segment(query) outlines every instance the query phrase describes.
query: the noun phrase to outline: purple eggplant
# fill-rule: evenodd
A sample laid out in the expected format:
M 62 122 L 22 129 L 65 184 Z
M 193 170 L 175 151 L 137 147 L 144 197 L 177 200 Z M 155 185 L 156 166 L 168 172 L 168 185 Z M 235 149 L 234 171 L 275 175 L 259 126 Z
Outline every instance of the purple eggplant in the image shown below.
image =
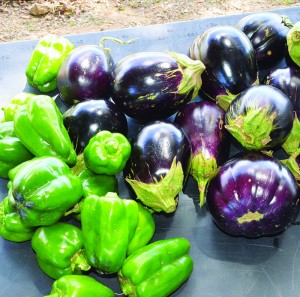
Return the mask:
M 230 235 L 254 238 L 279 234 L 285 230 L 293 221 L 299 212 L 299 196 L 297 183 L 290 171 L 276 159 L 262 154 L 258 152 L 249 152 L 242 155 L 236 156 L 231 159 L 221 166 L 219 172 L 208 184 L 206 195 L 206 205 L 214 221 L 219 228 Z
M 215 26 L 205 31 L 195 38 L 190 48 L 190 58 L 202 61 L 206 68 L 202 75 L 202 86 L 199 93 L 203 99 L 216 101 L 225 111 L 235 96 L 251 86 L 258 83 L 258 68 L 256 59 L 254 49 L 250 41 L 242 31 L 232 26 Z
M 278 148 L 285 140 L 288 136 L 293 126 L 294 115 L 292 103 L 286 95 L 278 89 L 272 86 L 264 85 L 257 85 L 249 88 L 240 94 L 233 100 L 225 114 L 225 127 L 238 141 L 244 148 L 251 150 L 265 150 Z
M 134 137 L 131 142 L 132 152 L 123 172 L 127 184 L 132 193 L 147 206 L 157 212 L 173 213 L 176 210 L 178 197 L 184 186 L 189 175 L 192 154 L 190 143 L 185 133 L 177 124 L 164 120 L 151 122 L 143 126 Z
M 298 151 L 300 146 L 300 91 L 300 68 L 291 66 L 289 67 L 271 70 L 266 77 L 263 82 L 264 84 L 273 86 L 280 90 L 291 100 L 295 114 L 292 130 L 288 137 L 282 146 L 286 152 L 290 155 L 292 155 Z
M 102 130 L 107 130 L 111 132 L 119 132 L 126 136 L 128 131 L 128 125 L 126 117 L 122 111 L 112 102 L 108 100 L 101 99 L 97 100 L 90 100 L 78 103 L 67 110 L 63 115 L 63 122 L 68 132 L 77 154 L 81 154 L 91 138 L 98 132 Z
M 110 54 L 104 47 L 95 45 L 83 45 L 72 50 L 62 64 L 57 77 L 57 85 L 60 96 L 63 101 L 69 104 L 75 104 L 79 102 L 85 101 L 91 98 L 99 98 L 108 99 L 111 95 L 111 73 L 114 63 Z
M 200 195 L 200 206 L 203 206 L 205 202 L 205 189 L 208 182 L 211 178 L 217 174 L 219 165 L 224 162 L 228 155 L 229 151 L 229 142 L 224 124 L 225 111 L 214 103 L 202 101 L 188 104 L 178 112 L 174 120 L 185 132 L 190 140 L 192 151 L 191 169 L 190 173 L 197 183 Z
M 255 54 L 259 69 L 265 69 L 274 67 L 278 63 L 285 58 L 287 42 L 286 43 L 287 34 L 292 26 L 292 21 L 286 16 L 271 12 L 263 12 L 261 13 L 254 13 L 244 17 L 237 23 L 236 27 L 245 33 L 251 42 L 255 50 Z
M 173 52 L 138 52 L 140 53 L 131 54 L 118 61 L 113 70 L 113 91 L 112 98 L 114 102 L 120 106 L 126 115 L 140 122 L 145 123 L 152 121 L 165 119 L 174 114 L 181 107 L 196 97 L 201 86 L 201 74 L 205 68 L 201 61 L 194 61 L 185 55 Z

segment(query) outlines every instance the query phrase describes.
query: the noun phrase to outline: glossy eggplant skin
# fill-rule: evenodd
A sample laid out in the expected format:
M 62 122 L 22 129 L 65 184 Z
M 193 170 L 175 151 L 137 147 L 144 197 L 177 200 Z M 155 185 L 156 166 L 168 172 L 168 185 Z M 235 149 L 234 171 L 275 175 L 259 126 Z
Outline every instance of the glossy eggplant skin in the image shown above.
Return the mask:
M 294 110 L 299 120 L 300 118 L 300 68 L 292 66 L 289 67 L 274 69 L 269 72 L 265 78 L 262 83 L 268 85 L 275 87 L 282 91 L 291 101 L 293 105 Z
M 87 145 L 90 139 L 100 131 L 105 130 L 112 132 L 119 132 L 126 136 L 128 131 L 128 125 L 126 117 L 122 111 L 111 101 L 102 99 L 95 100 L 90 100 L 78 103 L 67 110 L 63 115 L 63 122 L 68 132 L 77 154 L 81 154 Z
M 253 238 L 264 236 L 273 236 L 285 230 L 293 221 L 299 212 L 299 194 L 297 184 L 293 176 L 288 169 L 277 160 L 271 157 L 262 154 L 258 152 L 249 152 L 234 157 L 222 165 L 218 173 L 210 182 L 207 188 L 206 197 L 206 202 L 207 208 L 217 226 L 226 233 L 236 236 L 243 236 Z
M 288 136 L 293 126 L 294 115 L 292 103 L 285 94 L 273 86 L 261 85 L 257 85 L 249 88 L 240 94 L 233 100 L 225 114 L 225 128 L 246 148 L 252 150 L 262 150 L 278 148 L 285 140 Z
M 62 64 L 57 77 L 57 86 L 61 99 L 68 104 L 75 104 L 79 102 L 85 101 L 91 98 L 101 98 L 108 99 L 111 95 L 111 73 L 114 63 L 110 53 L 101 46 L 93 45 L 83 45 L 72 50 Z
M 180 126 L 186 133 L 190 141 L 192 149 L 192 155 L 191 174 L 198 184 L 200 195 L 200 204 L 201 206 L 205 203 L 204 196 L 205 188 L 208 181 L 217 173 L 219 165 L 227 159 L 229 152 L 229 142 L 228 133 L 224 126 L 225 111 L 213 102 L 202 101 L 200 102 L 193 102 L 188 104 L 179 111 L 173 121 Z
M 155 121 L 145 124 L 137 133 L 133 138 L 131 142 L 131 155 L 123 171 L 123 174 L 126 181 L 131 180 L 135 180 L 143 183 L 149 186 L 149 190 L 146 195 L 150 200 L 150 191 L 154 191 L 153 195 L 156 196 L 156 190 L 155 185 L 166 178 L 166 177 L 170 172 L 175 160 L 177 164 L 181 164 L 183 176 L 180 180 L 180 184 L 175 184 L 174 186 L 179 187 L 181 191 L 188 178 L 190 169 L 192 152 L 189 140 L 183 130 L 175 123 L 165 120 Z M 168 195 L 171 190 L 169 187 L 171 185 L 167 183 L 167 188 L 161 189 Z M 171 184 L 176 181 L 177 176 L 174 174 L 173 178 L 170 180 Z M 135 191 L 133 188 L 132 195 L 137 196 Z M 131 184 L 127 184 L 130 190 L 132 190 Z M 175 197 L 171 197 L 170 200 L 174 200 Z M 173 207 L 170 213 L 175 210 Z M 137 198 L 142 199 L 139 196 Z
M 258 68 L 256 59 L 254 49 L 250 41 L 242 31 L 232 26 L 215 26 L 205 31 L 194 40 L 191 46 L 189 55 L 193 59 L 202 61 L 206 68 L 202 75 L 202 86 L 199 93 L 201 98 L 209 100 L 217 101 L 223 109 L 227 108 L 228 104 L 220 102 L 221 96 L 227 96 L 229 101 L 232 96 L 240 93 L 258 81 Z
M 263 12 L 261 13 L 254 13 L 246 16 L 237 22 L 236 27 L 245 33 L 253 45 L 259 69 L 265 69 L 274 67 L 279 61 L 285 58 L 286 48 L 287 45 L 286 38 L 288 32 L 292 26 L 291 22 L 287 16 L 283 16 L 272 12 Z
M 120 106 L 126 115 L 142 123 L 147 123 L 152 121 L 165 119 L 172 115 L 182 106 L 191 100 L 193 95 L 193 90 L 186 93 L 180 94 L 178 90 L 183 79 L 183 74 L 179 65 L 176 59 L 168 53 L 164 52 L 140 52 L 128 55 L 116 63 L 112 73 L 113 79 L 113 89 L 112 97 L 113 101 Z

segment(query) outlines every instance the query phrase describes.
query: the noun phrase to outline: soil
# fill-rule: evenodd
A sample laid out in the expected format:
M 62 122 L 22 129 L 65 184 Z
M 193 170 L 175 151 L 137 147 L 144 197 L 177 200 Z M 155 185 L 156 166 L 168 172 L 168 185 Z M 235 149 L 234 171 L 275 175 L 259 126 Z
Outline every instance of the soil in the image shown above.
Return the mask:
M 71 1 L 63 0 L 56 0 L 46 1 L 42 0 L 32 1 L 18 0 L 20 1 L 0 1 L 0 42 L 8 42 L 18 40 L 38 39 L 48 33 L 55 33 L 59 35 L 66 35 L 95 32 L 154 24 L 190 20 L 245 13 L 256 12 L 264 10 L 288 7 L 296 5 L 300 5 L 300 2 L 289 0 L 275 0 L 271 1 L 261 0 L 252 1 L 238 0 L 126 0 L 75 0 Z

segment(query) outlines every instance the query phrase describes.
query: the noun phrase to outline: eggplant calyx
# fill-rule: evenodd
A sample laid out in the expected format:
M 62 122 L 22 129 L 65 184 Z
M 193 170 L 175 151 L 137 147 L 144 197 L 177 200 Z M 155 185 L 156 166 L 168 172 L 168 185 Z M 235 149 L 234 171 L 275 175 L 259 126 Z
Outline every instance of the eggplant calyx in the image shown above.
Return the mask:
M 241 224 L 254 221 L 258 221 L 262 219 L 263 219 L 264 215 L 256 211 L 257 212 L 253 212 L 249 211 L 247 213 L 237 219 L 238 223 Z
M 200 202 L 199 204 L 201 208 L 205 203 L 205 191 L 207 183 L 217 174 L 218 170 L 218 166 L 215 158 L 211 156 L 207 157 L 205 156 L 205 152 L 200 151 L 193 156 L 191 163 L 191 169 L 190 173 L 195 180 L 197 182 L 200 195 Z
M 221 94 L 216 96 L 215 101 L 216 99 L 216 104 L 222 108 L 225 112 L 227 110 L 230 104 L 236 96 L 237 95 L 232 94 L 228 91 L 227 90 L 226 94 Z
M 289 55 L 292 60 L 299 66 L 300 64 L 300 22 L 298 22 L 294 24 L 294 25 L 288 32 L 286 37 L 288 50 Z
M 178 87 L 178 94 L 188 94 L 192 92 L 192 100 L 197 96 L 200 89 L 202 85 L 202 74 L 206 68 L 201 60 L 193 60 L 186 55 L 180 53 L 167 51 L 168 54 L 174 58 L 177 62 L 179 66 L 182 73 L 182 80 Z
M 292 28 L 294 24 L 292 20 L 286 15 L 281 15 L 282 22 L 286 27 L 291 28 Z
M 177 200 L 178 194 L 182 191 L 184 180 L 184 175 L 182 167 L 181 162 L 176 162 L 176 157 L 172 160 L 172 164 L 167 174 L 160 180 L 153 183 L 148 184 L 137 180 L 126 178 L 125 179 L 133 189 L 138 199 L 142 201 L 142 203 L 151 208 L 155 211 L 159 212 L 163 211 L 167 213 L 171 213 L 175 211 L 177 206 Z
M 72 271 L 87 271 L 91 269 L 91 267 L 88 263 L 86 258 L 84 254 L 84 250 L 82 249 L 80 249 L 71 259 L 71 267 Z
M 300 122 L 297 116 L 295 116 L 294 119 L 292 129 L 290 133 L 284 143 L 283 143 L 282 147 L 287 154 L 292 155 L 296 153 L 299 149 L 300 143 L 299 137 L 300 133 Z
M 294 176 L 296 180 L 298 185 L 300 184 L 300 169 L 295 157 L 293 156 L 291 156 L 287 159 L 281 160 L 281 163 L 287 167 L 293 175 Z
M 260 150 L 265 148 L 269 143 L 271 141 L 270 134 L 274 128 L 274 124 L 273 123 L 276 116 L 275 112 L 271 112 L 267 106 L 262 107 L 252 107 L 247 110 L 245 115 L 240 115 L 233 119 L 230 116 L 230 111 L 228 118 L 228 124 L 224 127 L 246 148 L 252 150 Z

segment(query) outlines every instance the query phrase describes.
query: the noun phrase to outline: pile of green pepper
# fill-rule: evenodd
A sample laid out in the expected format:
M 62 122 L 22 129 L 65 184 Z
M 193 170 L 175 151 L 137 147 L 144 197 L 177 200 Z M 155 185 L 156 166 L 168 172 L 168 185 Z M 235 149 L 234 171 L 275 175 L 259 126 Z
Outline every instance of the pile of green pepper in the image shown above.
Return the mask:
M 102 274 L 114 275 L 118 278 L 122 292 L 125 296 L 156 297 L 168 296 L 173 292 L 192 274 L 193 260 L 188 254 L 190 247 L 189 242 L 183 238 L 175 238 L 153 241 L 156 226 L 152 211 L 138 201 L 118 196 L 118 175 L 122 172 L 131 153 L 130 141 L 123 134 L 107 131 L 101 131 L 91 138 L 83 153 L 77 156 L 63 121 L 62 113 L 51 96 L 23 92 L 18 94 L 3 108 L 4 116 L 0 125 L 0 178 L 8 179 L 7 195 L 0 203 L 0 236 L 6 240 L 14 242 L 30 241 L 37 262 L 42 271 L 55 281 L 49 296 L 73 297 L 114 296 L 114 292 L 99 281 L 88 275 L 92 271 Z M 44 92 L 49 92 L 56 87 L 56 76 L 59 68 L 66 55 L 75 47 L 68 41 L 53 35 L 46 35 L 37 45 L 26 70 L 28 84 Z

